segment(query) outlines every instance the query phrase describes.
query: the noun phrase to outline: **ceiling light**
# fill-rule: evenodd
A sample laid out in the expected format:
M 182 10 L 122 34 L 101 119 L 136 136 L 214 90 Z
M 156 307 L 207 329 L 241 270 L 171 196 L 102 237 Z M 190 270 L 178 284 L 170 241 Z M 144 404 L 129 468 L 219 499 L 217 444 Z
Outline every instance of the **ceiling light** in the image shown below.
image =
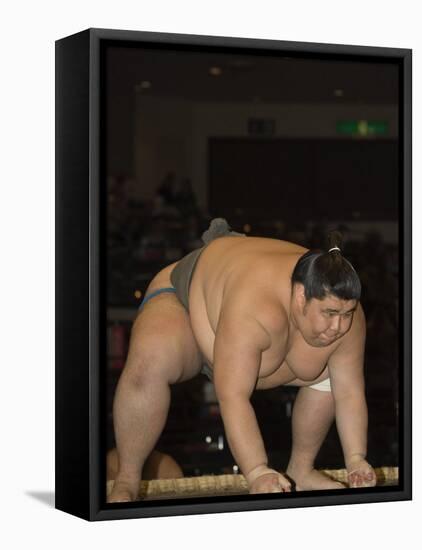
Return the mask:
M 212 66 L 214 67 L 210 67 L 209 72 L 210 75 L 213 76 L 221 76 L 222 72 L 222 70 L 221 68 L 217 66 Z

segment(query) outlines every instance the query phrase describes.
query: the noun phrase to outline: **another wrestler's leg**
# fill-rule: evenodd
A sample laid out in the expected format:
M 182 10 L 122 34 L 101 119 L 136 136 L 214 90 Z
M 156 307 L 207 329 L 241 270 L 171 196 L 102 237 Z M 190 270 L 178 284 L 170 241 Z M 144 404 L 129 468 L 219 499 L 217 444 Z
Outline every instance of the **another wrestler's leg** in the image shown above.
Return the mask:
M 292 451 L 286 473 L 296 483 L 296 490 L 340 489 L 346 487 L 314 469 L 314 461 L 320 449 L 333 422 L 335 414 L 333 397 L 331 391 L 320 391 L 310 387 L 302 386 L 297 394 L 292 413 Z
M 113 407 L 114 426 L 119 460 L 119 469 L 112 492 L 109 497 L 108 502 L 122 502 L 136 499 L 141 475 L 146 459 L 152 451 L 165 425 L 170 403 L 170 385 L 190 378 L 199 372 L 201 366 L 200 355 L 190 325 L 189 316 L 174 294 L 169 293 L 160 295 L 149 301 L 138 316 L 132 329 L 128 357 L 117 387 Z

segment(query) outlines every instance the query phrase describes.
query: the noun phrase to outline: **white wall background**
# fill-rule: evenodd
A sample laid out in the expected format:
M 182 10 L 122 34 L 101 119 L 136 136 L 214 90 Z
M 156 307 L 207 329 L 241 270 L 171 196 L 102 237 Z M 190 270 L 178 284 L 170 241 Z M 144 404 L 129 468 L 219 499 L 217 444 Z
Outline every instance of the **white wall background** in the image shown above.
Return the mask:
M 418 343 L 421 292 L 415 284 L 414 297 L 414 501 L 258 512 L 103 522 L 91 524 L 55 510 L 51 505 L 54 488 L 54 40 L 90 27 L 94 27 L 361 45 L 414 48 L 414 243 L 420 243 L 422 228 L 419 216 L 421 165 L 417 153 L 420 149 L 422 42 L 416 1 L 404 0 L 400 2 L 356 0 L 351 4 L 327 0 L 290 2 L 263 0 L 256 2 L 208 0 L 146 1 L 142 0 L 53 2 L 39 0 L 10 3 L 2 9 L 0 113 L 0 135 L 2 152 L 0 194 L 0 287 L 1 381 L 0 416 L 1 425 L 0 544 L 3 548 L 53 548 L 96 547 L 101 549 L 133 547 L 184 548 L 229 548 L 233 545 L 243 548 L 270 547 L 341 548 L 345 550 L 375 546 L 385 549 L 404 547 L 406 538 L 414 537 L 412 548 L 420 544 L 421 492 L 421 400 L 417 399 L 421 386 L 421 349 Z M 415 281 L 422 280 L 420 257 L 415 248 L 413 263 Z

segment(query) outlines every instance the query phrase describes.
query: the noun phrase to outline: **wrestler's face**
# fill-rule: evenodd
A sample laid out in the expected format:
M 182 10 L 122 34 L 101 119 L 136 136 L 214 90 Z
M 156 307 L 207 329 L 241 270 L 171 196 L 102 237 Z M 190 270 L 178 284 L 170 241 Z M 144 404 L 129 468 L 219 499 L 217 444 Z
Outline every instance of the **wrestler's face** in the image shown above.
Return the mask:
M 333 295 L 329 295 L 321 300 L 317 299 L 313 299 L 306 301 L 305 296 L 299 292 L 298 297 L 298 309 L 295 318 L 297 325 L 305 340 L 308 344 L 317 347 L 325 347 L 330 345 L 347 333 L 351 326 L 354 312 L 358 304 L 358 300 L 343 300 Z

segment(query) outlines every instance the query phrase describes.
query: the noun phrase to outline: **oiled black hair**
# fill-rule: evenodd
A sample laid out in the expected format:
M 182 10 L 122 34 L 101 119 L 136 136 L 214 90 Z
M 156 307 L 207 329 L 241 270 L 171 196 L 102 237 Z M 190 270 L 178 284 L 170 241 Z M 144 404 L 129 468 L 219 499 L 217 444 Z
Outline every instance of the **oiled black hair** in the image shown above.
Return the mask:
M 344 300 L 360 300 L 361 292 L 361 282 L 356 272 L 351 264 L 343 255 L 341 251 L 343 237 L 339 231 L 330 231 L 327 236 L 327 250 L 322 250 L 318 249 L 309 251 L 299 258 L 291 276 L 292 290 L 294 283 L 300 283 L 304 285 L 305 296 L 307 301 L 313 298 L 319 299 L 323 299 L 330 294 Z M 335 250 L 328 251 L 334 247 L 338 247 L 341 250 Z

